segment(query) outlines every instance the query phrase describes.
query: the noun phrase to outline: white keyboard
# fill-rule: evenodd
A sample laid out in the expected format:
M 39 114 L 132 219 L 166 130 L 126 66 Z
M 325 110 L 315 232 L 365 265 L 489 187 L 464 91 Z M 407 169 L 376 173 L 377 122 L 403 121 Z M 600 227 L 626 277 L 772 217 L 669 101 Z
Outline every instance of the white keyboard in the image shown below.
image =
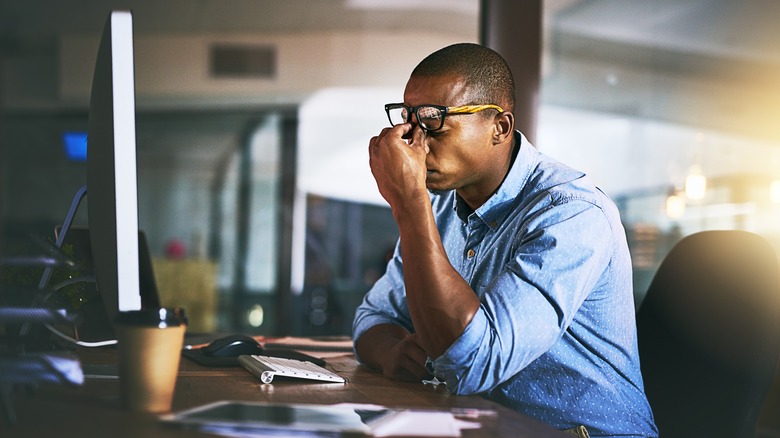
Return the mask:
M 291 359 L 274 357 L 259 355 L 242 355 L 238 358 L 240 365 L 256 376 L 264 383 L 272 383 L 274 376 L 277 376 L 332 382 L 345 383 L 344 378 L 320 366 L 310 362 Z

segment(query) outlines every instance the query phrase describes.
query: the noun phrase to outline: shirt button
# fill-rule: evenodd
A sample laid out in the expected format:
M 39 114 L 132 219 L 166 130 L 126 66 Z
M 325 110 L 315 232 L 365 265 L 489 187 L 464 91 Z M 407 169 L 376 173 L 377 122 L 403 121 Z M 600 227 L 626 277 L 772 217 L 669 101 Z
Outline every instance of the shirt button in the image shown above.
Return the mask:
M 475 251 L 473 249 L 469 249 L 467 252 L 467 256 L 469 259 L 474 257 L 475 255 Z

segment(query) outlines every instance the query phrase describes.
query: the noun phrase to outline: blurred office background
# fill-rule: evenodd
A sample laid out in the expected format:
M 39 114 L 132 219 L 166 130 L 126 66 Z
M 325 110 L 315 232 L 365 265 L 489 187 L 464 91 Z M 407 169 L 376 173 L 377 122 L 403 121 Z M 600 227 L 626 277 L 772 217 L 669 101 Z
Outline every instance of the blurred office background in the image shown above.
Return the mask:
M 0 196 L 6 253 L 30 235 L 51 236 L 55 225 L 63 221 L 74 194 L 86 181 L 84 161 L 67 154 L 67 138 L 85 133 L 91 76 L 100 32 L 110 8 L 131 8 L 134 13 L 140 226 L 147 235 L 164 303 L 185 305 L 196 316 L 199 330 L 312 335 L 349 335 L 354 308 L 381 271 L 398 234 L 389 210 L 377 192 L 367 164 L 367 141 L 387 124 L 382 104 L 400 100 L 409 72 L 425 55 L 452 42 L 480 41 L 480 0 L 172 0 L 162 1 L 66 0 L 1 0 L 0 7 Z M 780 242 L 780 31 L 780 2 L 715 0 L 543 0 L 542 76 L 535 144 L 542 151 L 587 173 L 619 204 L 631 247 L 635 273 L 635 296 L 638 305 L 657 266 L 670 247 L 683 236 L 705 229 L 745 229 Z M 83 204 L 76 222 L 86 224 L 86 208 Z

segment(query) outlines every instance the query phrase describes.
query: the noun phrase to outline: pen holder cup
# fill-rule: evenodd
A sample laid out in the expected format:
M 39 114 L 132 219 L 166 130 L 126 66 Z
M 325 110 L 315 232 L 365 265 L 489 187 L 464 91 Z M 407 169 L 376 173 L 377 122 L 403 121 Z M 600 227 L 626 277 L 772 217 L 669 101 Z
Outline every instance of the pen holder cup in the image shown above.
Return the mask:
M 170 412 L 177 378 L 187 321 L 182 308 L 156 309 L 118 312 L 114 325 L 118 341 L 118 361 L 120 384 L 120 396 L 123 407 L 130 410 L 153 413 Z

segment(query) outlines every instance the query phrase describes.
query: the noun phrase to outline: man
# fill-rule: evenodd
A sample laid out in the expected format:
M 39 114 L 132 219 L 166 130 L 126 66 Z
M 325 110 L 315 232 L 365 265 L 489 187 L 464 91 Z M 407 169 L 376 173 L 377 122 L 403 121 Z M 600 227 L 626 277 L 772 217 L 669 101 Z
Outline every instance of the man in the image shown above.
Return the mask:
M 377 281 L 357 310 L 354 325 L 355 349 L 361 361 L 393 379 L 417 381 L 434 375 L 456 394 L 478 393 L 564 430 L 584 425 L 591 435 L 658 436 L 644 392 L 637 351 L 630 256 L 617 208 L 586 176 L 537 152 L 514 127 L 514 83 L 508 66 L 497 53 L 475 44 L 455 44 L 431 54 L 415 68 L 406 86 L 403 104 L 385 105 L 392 125 L 369 142 L 370 166 L 380 192 L 390 205 L 401 237 L 384 276 Z

